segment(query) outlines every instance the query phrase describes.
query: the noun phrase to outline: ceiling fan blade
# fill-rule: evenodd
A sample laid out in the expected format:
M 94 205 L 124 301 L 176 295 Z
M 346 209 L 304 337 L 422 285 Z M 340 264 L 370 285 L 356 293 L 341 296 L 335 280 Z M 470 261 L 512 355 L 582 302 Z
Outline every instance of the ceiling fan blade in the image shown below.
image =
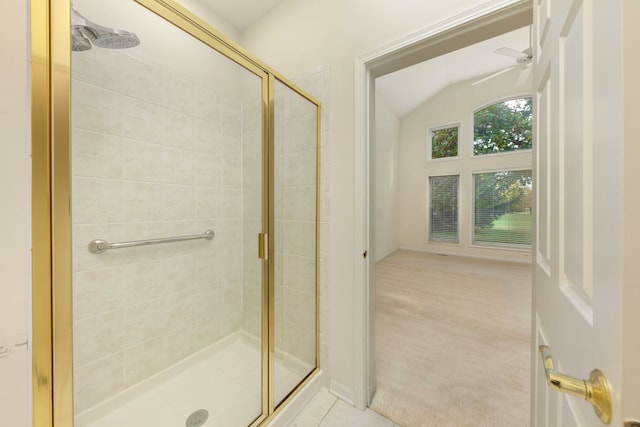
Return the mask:
M 503 55 L 512 57 L 517 59 L 528 56 L 524 53 L 517 50 L 505 47 L 504 47 L 497 49 L 493 52 Z
M 508 67 L 492 74 L 483 78 L 472 83 L 472 87 L 473 86 L 477 85 L 494 78 L 515 68 L 519 67 L 519 65 L 515 65 Z

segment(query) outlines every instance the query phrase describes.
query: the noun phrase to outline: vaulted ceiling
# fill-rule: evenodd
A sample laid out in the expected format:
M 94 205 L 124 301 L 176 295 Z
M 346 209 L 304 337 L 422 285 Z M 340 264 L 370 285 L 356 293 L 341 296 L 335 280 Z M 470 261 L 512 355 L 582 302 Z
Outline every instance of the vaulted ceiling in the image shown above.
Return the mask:
M 529 47 L 529 26 L 519 29 L 415 65 L 376 79 L 376 91 L 387 103 L 392 110 L 398 117 L 402 117 L 412 111 L 441 90 L 452 84 L 474 78 L 480 79 L 483 77 L 515 65 L 516 58 L 495 53 L 496 49 L 507 47 L 521 52 Z
M 469 79 L 482 77 L 506 68 L 515 65 L 515 58 L 495 53 L 496 49 L 506 47 L 520 51 L 527 49 L 530 43 L 529 27 L 525 27 L 424 62 L 376 79 L 377 94 L 383 97 L 397 116 L 402 117 L 423 103 L 429 98 L 449 85 Z M 245 30 L 272 9 L 281 4 L 285 0 L 199 0 L 241 31 Z

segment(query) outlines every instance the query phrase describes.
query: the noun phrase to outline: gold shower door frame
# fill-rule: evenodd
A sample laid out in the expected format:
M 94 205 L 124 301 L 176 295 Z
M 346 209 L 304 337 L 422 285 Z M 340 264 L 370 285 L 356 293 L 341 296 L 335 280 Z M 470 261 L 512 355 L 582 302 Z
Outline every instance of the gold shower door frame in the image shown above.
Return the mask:
M 71 211 L 71 148 L 70 125 L 71 97 L 70 0 L 31 0 L 32 84 L 32 316 L 33 328 L 32 349 L 33 427 L 72 427 L 74 423 L 73 402 L 73 345 Z M 262 215 L 263 233 L 273 236 L 275 222 L 274 171 L 275 83 L 279 81 L 316 106 L 316 294 L 315 367 L 282 403 L 275 405 L 274 380 L 275 338 L 275 238 L 268 238 L 268 251 L 262 265 L 262 413 L 250 427 L 266 424 L 282 410 L 319 371 L 319 264 L 320 184 L 320 103 L 287 79 L 187 10 L 171 0 L 134 0 L 139 4 L 201 41 L 262 79 L 263 198 Z

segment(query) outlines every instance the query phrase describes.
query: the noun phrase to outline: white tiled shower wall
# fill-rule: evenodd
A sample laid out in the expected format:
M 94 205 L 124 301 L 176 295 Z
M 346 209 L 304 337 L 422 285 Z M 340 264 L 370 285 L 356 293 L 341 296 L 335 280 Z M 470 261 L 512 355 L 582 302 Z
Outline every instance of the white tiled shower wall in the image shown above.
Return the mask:
M 72 112 L 73 178 L 74 361 L 76 414 L 134 384 L 242 327 L 243 143 L 243 108 L 236 98 L 214 92 L 164 67 L 151 65 L 126 52 L 96 49 L 73 54 Z M 207 228 L 216 231 L 216 239 L 110 251 L 99 256 L 87 252 L 88 242 L 99 237 L 113 242 L 203 233 Z

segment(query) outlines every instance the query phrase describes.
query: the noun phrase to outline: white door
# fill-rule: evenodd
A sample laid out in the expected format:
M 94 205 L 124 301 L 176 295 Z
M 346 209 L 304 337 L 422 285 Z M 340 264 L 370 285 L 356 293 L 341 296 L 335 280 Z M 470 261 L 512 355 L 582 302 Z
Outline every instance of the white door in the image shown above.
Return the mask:
M 555 370 L 580 379 L 587 379 L 594 368 L 602 370 L 608 378 L 612 397 L 612 425 L 623 426 L 623 421 L 633 416 L 640 417 L 640 395 L 629 396 L 637 388 L 628 377 L 633 369 L 631 359 L 640 360 L 630 349 L 638 347 L 630 327 L 640 329 L 640 324 L 624 307 L 629 303 L 624 298 L 638 298 L 638 284 L 628 278 L 633 260 L 628 244 L 630 226 L 640 220 L 625 215 L 625 200 L 632 195 L 625 181 L 632 172 L 624 167 L 630 152 L 625 145 L 628 118 L 624 104 L 630 68 L 623 58 L 623 41 L 631 32 L 623 24 L 630 0 L 534 0 L 534 40 L 536 119 L 535 173 L 537 192 L 534 283 L 533 426 L 603 426 L 591 404 L 582 399 L 561 393 L 548 387 L 538 346 L 547 345 L 555 363 Z

